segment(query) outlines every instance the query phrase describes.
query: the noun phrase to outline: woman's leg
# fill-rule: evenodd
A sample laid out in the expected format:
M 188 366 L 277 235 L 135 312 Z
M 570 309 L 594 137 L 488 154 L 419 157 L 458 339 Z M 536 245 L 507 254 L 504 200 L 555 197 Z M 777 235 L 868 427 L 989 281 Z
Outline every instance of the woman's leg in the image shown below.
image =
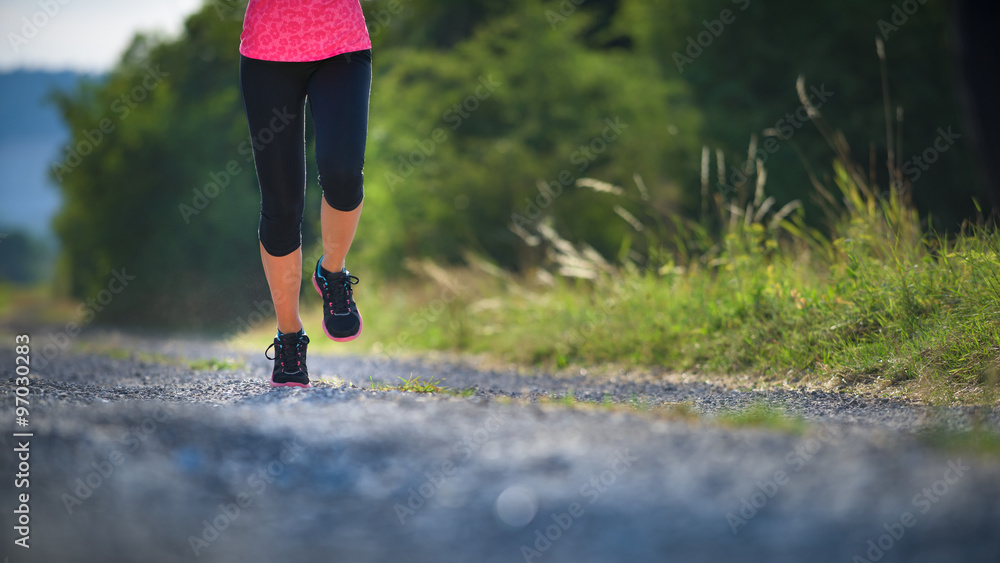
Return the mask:
M 262 262 L 275 310 L 278 331 L 282 333 L 290 333 L 297 332 L 303 328 L 299 312 L 299 300 L 301 283 L 302 261 L 302 254 L 301 247 L 286 256 L 272 256 L 266 250 L 262 243 L 260 249 Z
M 352 286 L 360 280 L 348 274 L 345 267 L 346 256 L 352 244 L 362 209 L 363 193 L 363 169 L 367 132 L 369 99 L 371 84 L 371 52 L 367 50 L 340 55 L 325 60 L 309 80 L 308 95 L 316 133 L 316 158 L 323 195 L 321 207 L 321 223 L 324 257 L 316 266 L 313 277 L 314 286 L 323 298 L 324 333 L 335 341 L 348 341 L 358 337 L 363 327 L 361 315 L 353 296 Z
M 308 84 L 309 105 L 315 124 L 316 156 L 323 196 L 321 204 L 321 227 L 324 252 L 322 267 L 330 272 L 338 272 L 345 268 L 347 255 L 353 241 L 361 214 L 363 197 L 363 170 L 368 124 L 368 114 L 371 83 L 371 54 L 368 50 L 342 55 L 328 59 L 311 77 Z
M 241 57 L 240 68 L 241 92 L 250 130 L 255 163 L 261 194 L 261 211 L 258 230 L 261 258 L 276 313 L 278 330 L 283 333 L 298 332 L 302 327 L 298 306 L 302 267 L 301 229 L 305 184 L 304 104 L 310 67 L 306 64 L 265 61 Z
M 333 272 L 340 271 L 346 267 L 346 257 L 353 241 L 361 214 L 363 202 L 351 211 L 340 211 L 332 208 L 324 197 L 321 202 L 321 227 L 324 252 L 321 264 L 324 269 Z

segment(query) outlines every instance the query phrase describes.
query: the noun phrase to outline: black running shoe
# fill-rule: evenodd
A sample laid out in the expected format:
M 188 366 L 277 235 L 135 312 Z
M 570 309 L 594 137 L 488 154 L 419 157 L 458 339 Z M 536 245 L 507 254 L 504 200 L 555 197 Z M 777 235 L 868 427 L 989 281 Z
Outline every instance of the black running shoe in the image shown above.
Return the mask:
M 324 304 L 323 308 L 324 316 L 323 328 L 326 335 L 331 339 L 337 341 L 349 341 L 358 337 L 362 328 L 362 317 L 353 298 L 353 291 L 352 286 L 359 282 L 358 278 L 349 274 L 346 269 L 339 272 L 330 272 L 321 267 L 322 256 L 317 263 L 313 278 L 313 285 L 322 298 Z
M 310 340 L 303 330 L 293 333 L 284 334 L 279 332 L 274 341 L 265 352 L 265 357 L 275 361 L 272 373 L 271 382 L 272 387 L 288 386 L 293 387 L 310 387 L 306 361 L 307 346 Z M 266 353 L 275 347 L 275 357 L 270 357 Z

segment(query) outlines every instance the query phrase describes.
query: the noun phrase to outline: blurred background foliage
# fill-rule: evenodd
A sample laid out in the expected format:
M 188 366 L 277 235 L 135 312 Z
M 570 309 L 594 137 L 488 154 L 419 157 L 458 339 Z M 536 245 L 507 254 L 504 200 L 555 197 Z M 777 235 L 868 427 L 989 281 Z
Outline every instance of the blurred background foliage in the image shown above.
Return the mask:
M 879 21 L 893 18 L 890 1 L 696 0 L 374 0 L 362 2 L 373 38 L 374 77 L 366 168 L 366 208 L 348 268 L 364 277 L 405 275 L 407 258 L 460 263 L 470 252 L 512 271 L 527 271 L 546 259 L 541 246 L 529 246 L 510 226 L 521 225 L 525 236 L 544 215 L 569 240 L 585 240 L 611 262 L 626 252 L 641 264 L 655 254 L 613 207 L 640 212 L 610 195 L 574 185 L 578 178 L 596 177 L 649 197 L 641 206 L 663 217 L 682 216 L 716 228 L 702 210 L 702 149 L 709 146 L 713 168 L 742 164 L 753 135 L 758 141 L 801 105 L 794 88 L 797 76 L 832 93 L 821 109 L 828 121 L 843 132 L 859 162 L 875 162 L 876 184 L 885 185 L 886 146 L 879 61 L 874 50 Z M 189 18 L 180 38 L 159 41 L 138 35 L 112 74 L 53 95 L 76 144 L 105 117 L 117 128 L 69 173 L 57 177 L 65 202 L 55 226 L 62 246 L 55 275 L 60 292 L 82 300 L 106 287 L 110 270 L 124 268 L 137 280 L 102 312 L 100 321 L 193 327 L 221 326 L 249 310 L 248 302 L 267 297 L 256 235 L 259 194 L 253 164 L 240 148 L 249 138 L 238 86 L 238 47 L 245 1 L 211 0 Z M 946 2 L 924 3 L 886 42 L 893 111 L 901 107 L 904 158 L 930 147 L 940 127 L 961 129 L 951 67 Z M 808 174 L 830 175 L 833 153 L 814 127 L 807 122 L 766 159 L 768 193 L 781 205 L 801 198 L 804 223 L 822 227 Z M 974 212 L 973 197 L 981 199 L 964 150 L 948 151 L 910 187 L 918 209 L 940 229 L 953 229 Z M 310 158 L 304 241 L 306 256 L 317 256 L 319 191 L 308 125 Z M 133 91 L 152 67 L 166 75 L 126 117 L 114 111 L 116 101 Z M 537 185 L 568 179 L 558 196 L 535 213 L 529 202 L 545 201 Z M 608 120 L 626 125 L 612 141 L 605 137 Z M 712 33 L 709 45 L 687 52 L 690 40 Z M 711 195 L 732 188 L 712 182 Z M 217 193 L 207 184 L 227 181 Z M 692 59 L 679 66 L 677 53 Z

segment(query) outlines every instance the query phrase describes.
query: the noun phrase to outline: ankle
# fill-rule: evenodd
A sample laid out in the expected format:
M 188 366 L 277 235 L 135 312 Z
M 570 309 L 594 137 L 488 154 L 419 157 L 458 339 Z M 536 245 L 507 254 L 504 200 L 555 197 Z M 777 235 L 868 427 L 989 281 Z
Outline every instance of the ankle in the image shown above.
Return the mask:
M 325 258 L 321 262 L 321 267 L 325 270 L 331 273 L 335 273 L 340 272 L 346 268 L 346 260 L 342 260 L 338 264 Z
M 292 328 L 291 326 L 287 326 L 283 328 L 281 324 L 277 325 L 277 330 L 279 334 L 289 334 L 296 333 L 303 330 L 303 327 L 301 323 L 299 323 L 297 328 Z

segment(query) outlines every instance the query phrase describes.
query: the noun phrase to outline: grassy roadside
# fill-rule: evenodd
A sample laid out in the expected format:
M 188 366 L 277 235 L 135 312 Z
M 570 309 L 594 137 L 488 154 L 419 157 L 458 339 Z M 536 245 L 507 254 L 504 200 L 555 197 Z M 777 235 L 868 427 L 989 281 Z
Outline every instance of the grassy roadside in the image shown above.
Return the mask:
M 499 361 L 556 368 L 608 365 L 709 376 L 735 374 L 754 384 L 823 385 L 914 398 L 937 404 L 996 404 L 1000 366 L 1000 237 L 994 227 L 974 226 L 948 236 L 927 231 L 900 193 L 881 198 L 857 183 L 847 168 L 839 166 L 836 181 L 844 203 L 830 237 L 806 228 L 800 220 L 759 212 L 767 203 L 759 197 L 746 201 L 743 217 L 727 217 L 722 234 L 714 237 L 695 223 L 678 223 L 671 236 L 684 242 L 663 253 L 659 266 L 641 268 L 628 261 L 612 266 L 582 246 L 560 239 L 554 229 L 540 224 L 539 234 L 551 247 L 554 259 L 547 268 L 516 276 L 470 255 L 467 267 L 446 269 L 428 261 L 410 264 L 415 278 L 386 283 L 369 277 L 356 289 L 366 320 L 363 337 L 347 344 L 314 337 L 311 350 L 388 356 L 430 350 L 486 355 Z M 52 320 L 71 317 L 76 308 L 69 302 L 50 302 L 41 289 L 18 290 L 2 288 L 3 314 Z M 265 319 L 252 331 L 232 338 L 233 348 L 262 349 L 273 335 L 273 321 Z M 315 292 L 303 291 L 303 315 L 308 331 L 318 334 L 321 320 Z
M 747 202 L 746 211 L 715 240 L 694 224 L 680 225 L 675 233 L 683 236 L 685 247 L 675 248 L 657 268 L 640 268 L 628 262 L 614 267 L 587 253 L 586 245 L 572 245 L 546 226 L 539 229 L 554 250 L 553 274 L 543 269 L 518 278 L 471 257 L 468 268 L 445 270 L 429 262 L 411 265 L 424 282 L 359 288 L 358 299 L 370 311 L 364 338 L 339 350 L 394 355 L 409 350 L 442 350 L 487 354 L 501 360 L 552 367 L 601 365 L 609 362 L 636 368 L 655 367 L 678 372 L 747 375 L 760 382 L 807 383 L 899 393 L 935 403 L 996 403 L 1000 365 L 1000 237 L 994 227 L 972 226 L 949 236 L 928 231 L 902 195 L 894 190 L 881 197 L 857 181 L 848 168 L 837 166 L 835 180 L 843 202 L 830 237 L 805 227 L 801 221 L 757 212 L 765 206 L 759 197 Z M 588 273 L 587 280 L 558 274 L 569 266 Z M 307 321 L 318 327 L 318 314 Z
M 312 350 L 391 356 L 428 349 L 487 355 L 500 361 L 556 368 L 605 364 L 699 374 L 739 374 L 754 382 L 823 385 L 907 395 L 934 403 L 995 404 L 1000 363 L 1000 237 L 994 228 L 972 227 L 951 237 L 926 232 L 901 202 L 865 196 L 843 172 L 844 197 L 852 207 L 830 240 L 786 220 L 784 226 L 740 221 L 719 240 L 698 243 L 707 250 L 680 262 L 680 252 L 655 270 L 631 265 L 612 266 L 577 251 L 576 266 L 595 272 L 590 280 L 540 270 L 518 277 L 471 257 L 469 267 L 445 269 L 427 261 L 410 265 L 417 278 L 380 284 L 369 277 L 356 291 L 366 317 L 363 337 L 346 345 L 314 337 Z M 48 311 L 39 290 L 3 290 L 6 307 L 54 321 L 76 310 L 66 302 Z M 265 320 L 252 332 L 233 338 L 234 347 L 259 348 L 271 338 L 273 323 Z M 303 291 L 303 314 L 308 331 L 318 333 L 321 320 L 316 295 Z M 577 247 L 557 238 L 552 244 L 568 252 Z
M 628 190 L 592 179 L 579 179 L 576 188 L 605 196 L 611 220 L 625 220 L 635 231 L 612 264 L 583 242 L 566 241 L 549 221 L 511 226 L 511 230 L 547 259 L 531 271 L 515 275 L 469 253 L 464 267 L 443 267 L 428 260 L 408 264 L 412 278 L 386 281 L 363 276 L 355 292 L 365 316 L 364 335 L 351 343 L 333 343 L 321 337 L 312 338 L 311 350 L 391 356 L 437 349 L 552 369 L 614 365 L 626 369 L 714 376 L 737 376 L 753 385 L 816 385 L 913 398 L 936 404 L 997 404 L 1000 397 L 1000 236 L 994 223 L 980 220 L 956 233 L 938 233 L 928 228 L 914 209 L 900 170 L 891 171 L 897 179 L 888 191 L 879 190 L 813 108 L 809 111 L 837 154 L 831 178 L 824 182 L 814 176 L 814 195 L 827 212 L 827 230 L 807 227 L 797 201 L 779 208 L 764 192 L 767 172 L 759 159 L 739 185 L 726 186 L 724 162 L 719 162 L 718 193 L 710 191 L 708 148 L 702 162 L 703 217 L 696 221 L 657 211 L 639 176 Z M 53 299 L 45 288 L 16 289 L 0 284 L 0 321 L 64 322 L 78 313 L 75 302 Z M 264 350 L 274 333 L 273 315 L 260 313 L 249 331 L 230 335 L 233 348 Z M 302 314 L 308 332 L 319 336 L 321 319 L 319 297 L 303 282 Z

